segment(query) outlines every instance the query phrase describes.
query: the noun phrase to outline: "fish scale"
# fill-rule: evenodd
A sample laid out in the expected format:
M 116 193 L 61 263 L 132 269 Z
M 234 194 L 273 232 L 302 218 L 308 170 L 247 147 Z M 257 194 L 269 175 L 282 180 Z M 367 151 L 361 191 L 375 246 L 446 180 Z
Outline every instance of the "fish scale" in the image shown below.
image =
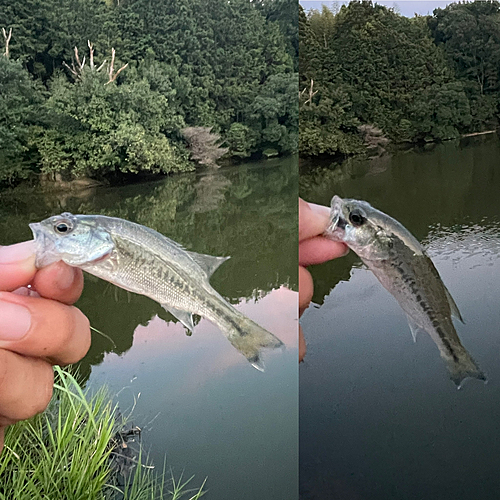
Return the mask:
M 436 268 L 413 235 L 396 220 L 374 208 L 365 201 L 341 198 L 335 195 L 332 200 L 330 223 L 325 233 L 326 238 L 346 243 L 362 260 L 382 284 L 395 298 L 407 316 L 414 340 L 419 330 L 426 331 L 435 343 L 449 371 L 451 378 L 459 388 L 465 378 L 471 377 L 486 381 L 485 376 L 460 341 L 452 321 L 452 315 L 462 320 L 456 304 L 442 281 Z
M 261 350 L 265 348 L 276 348 L 284 345 L 280 340 L 237 310 L 212 288 L 209 282 L 210 275 L 228 258 L 210 256 L 187 251 L 181 245 L 150 228 L 122 219 L 96 215 L 75 215 L 65 213 L 30 225 L 36 241 L 36 265 L 41 268 L 55 261 L 61 260 L 129 291 L 144 295 L 158 302 L 190 330 L 194 328 L 192 313 L 197 314 L 214 323 L 226 336 L 233 346 L 251 362 L 253 366 L 262 371 Z

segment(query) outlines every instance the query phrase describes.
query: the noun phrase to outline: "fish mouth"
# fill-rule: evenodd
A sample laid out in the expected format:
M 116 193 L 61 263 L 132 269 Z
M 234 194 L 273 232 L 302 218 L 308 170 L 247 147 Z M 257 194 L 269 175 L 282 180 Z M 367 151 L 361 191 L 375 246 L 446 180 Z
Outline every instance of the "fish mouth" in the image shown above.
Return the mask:
M 38 249 L 38 247 L 42 247 L 44 242 L 45 236 L 40 223 L 30 223 L 29 226 L 33 234 L 33 238 L 35 242 L 35 245 Z
M 339 196 L 334 196 L 332 200 L 331 207 L 330 221 L 324 233 L 324 236 L 331 240 L 338 241 L 342 241 L 346 226 L 346 220 L 341 216 L 342 210 L 342 200 Z
M 43 229 L 41 223 L 30 223 L 29 226 L 33 234 L 35 245 L 35 267 L 40 268 L 45 266 L 62 259 L 61 258 L 55 248 L 54 242 L 47 235 Z

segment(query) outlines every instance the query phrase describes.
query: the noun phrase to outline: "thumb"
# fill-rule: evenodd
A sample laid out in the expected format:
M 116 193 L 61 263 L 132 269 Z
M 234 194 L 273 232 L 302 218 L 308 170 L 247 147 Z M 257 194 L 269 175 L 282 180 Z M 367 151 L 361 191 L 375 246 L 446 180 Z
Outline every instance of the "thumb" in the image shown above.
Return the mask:
M 36 272 L 35 263 L 35 249 L 34 240 L 11 245 L 0 247 L 0 291 L 12 291 L 20 287 L 28 285 L 32 280 Z

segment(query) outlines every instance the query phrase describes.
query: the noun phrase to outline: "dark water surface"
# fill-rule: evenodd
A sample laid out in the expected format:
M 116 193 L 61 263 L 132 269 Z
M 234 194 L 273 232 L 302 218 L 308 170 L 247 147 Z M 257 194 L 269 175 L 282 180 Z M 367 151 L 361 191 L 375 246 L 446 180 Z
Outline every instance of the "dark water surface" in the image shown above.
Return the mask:
M 421 333 L 414 344 L 405 316 L 396 302 L 352 252 L 346 257 L 311 269 L 316 287 L 313 301 L 321 307 L 310 307 L 301 320 L 308 345 L 308 353 L 300 371 L 300 487 L 302 500 L 418 500 L 422 499 L 451 500 L 499 499 L 500 492 L 500 143 L 495 136 L 436 146 L 432 151 L 399 153 L 394 156 L 366 161 L 350 161 L 335 169 L 320 167 L 301 173 L 300 193 L 306 200 L 328 205 L 333 194 L 365 200 L 402 222 L 425 246 L 462 313 L 466 324 L 456 324 L 457 332 L 465 346 L 488 376 L 488 384 L 469 379 L 459 391 L 450 379 L 436 347 L 428 335 Z
M 0 245 L 32 238 L 27 224 L 64 211 L 117 216 L 152 227 L 193 251 L 214 255 L 230 255 L 231 259 L 214 274 L 211 283 L 223 296 L 251 318 L 283 340 L 287 346 L 285 351 L 271 352 L 264 355 L 265 374 L 256 370 L 235 350 L 218 329 L 206 320 L 200 321 L 191 337 L 186 336 L 182 325 L 150 299 L 127 292 L 87 274 L 84 293 L 77 304 L 89 318 L 92 325 L 110 337 L 111 341 L 94 333 L 91 351 L 79 366 L 91 387 L 109 386 L 123 414 L 132 413 L 132 423 L 142 429 L 142 442 L 160 473 L 165 460 L 177 476 L 183 471 L 185 479 L 195 474 L 192 486 L 200 485 L 208 475 L 206 500 L 247 500 L 264 499 L 289 500 L 297 496 L 298 429 L 297 304 L 297 224 L 297 159 L 290 158 L 220 170 L 212 174 L 174 176 L 158 183 L 132 185 L 118 188 L 100 188 L 77 193 L 45 194 L 29 191 L 0 194 Z

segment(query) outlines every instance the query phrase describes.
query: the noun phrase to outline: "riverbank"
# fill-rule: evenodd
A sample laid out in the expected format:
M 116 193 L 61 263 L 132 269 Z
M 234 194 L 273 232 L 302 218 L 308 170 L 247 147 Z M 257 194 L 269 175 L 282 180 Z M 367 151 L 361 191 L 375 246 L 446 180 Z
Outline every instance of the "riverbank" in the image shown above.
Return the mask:
M 441 145 L 457 143 L 464 144 L 469 140 L 489 140 L 492 135 L 500 133 L 498 128 L 486 131 L 464 134 L 457 138 L 447 140 L 431 141 L 421 141 L 413 143 L 397 143 L 389 144 L 387 150 L 374 152 L 366 148 L 363 152 L 348 154 L 334 154 L 332 155 L 324 154 L 316 156 L 299 156 L 301 173 L 306 173 L 309 169 L 313 169 L 318 166 L 335 165 L 340 165 L 349 160 L 356 161 L 390 157 L 402 151 L 407 152 L 413 151 L 422 152 L 431 150 Z
M 190 489 L 192 478 L 186 481 L 181 477 L 167 477 L 165 471 L 159 473 L 141 451 L 140 443 L 131 441 L 137 439 L 140 428 L 125 430 L 128 419 L 122 417 L 105 388 L 91 394 L 85 390 L 71 373 L 56 367 L 56 379 L 53 398 L 46 411 L 30 420 L 21 422 L 8 428 L 5 437 L 5 445 L 0 462 L 0 500 L 74 500 L 84 498 L 90 500 L 143 500 L 155 498 L 169 500 L 198 500 L 203 494 L 204 480 L 202 485 L 194 490 Z
M 34 174 L 30 177 L 13 185 L 0 183 L 0 194 L 11 191 L 22 192 L 22 191 L 31 192 L 35 190 L 45 193 L 71 193 L 75 196 L 84 197 L 96 188 L 106 186 L 122 186 L 155 182 L 170 178 L 177 178 L 188 175 L 195 177 L 212 175 L 220 171 L 227 171 L 236 170 L 241 167 L 245 168 L 249 165 L 257 166 L 262 163 L 270 166 L 277 165 L 294 157 L 297 153 L 283 155 L 273 154 L 257 156 L 247 159 L 241 159 L 229 158 L 221 160 L 219 165 L 210 167 L 204 166 L 197 166 L 193 161 L 193 169 L 184 172 L 154 173 L 121 174 L 110 178 L 97 179 L 88 177 L 81 177 L 71 180 L 65 179 L 61 174 Z

